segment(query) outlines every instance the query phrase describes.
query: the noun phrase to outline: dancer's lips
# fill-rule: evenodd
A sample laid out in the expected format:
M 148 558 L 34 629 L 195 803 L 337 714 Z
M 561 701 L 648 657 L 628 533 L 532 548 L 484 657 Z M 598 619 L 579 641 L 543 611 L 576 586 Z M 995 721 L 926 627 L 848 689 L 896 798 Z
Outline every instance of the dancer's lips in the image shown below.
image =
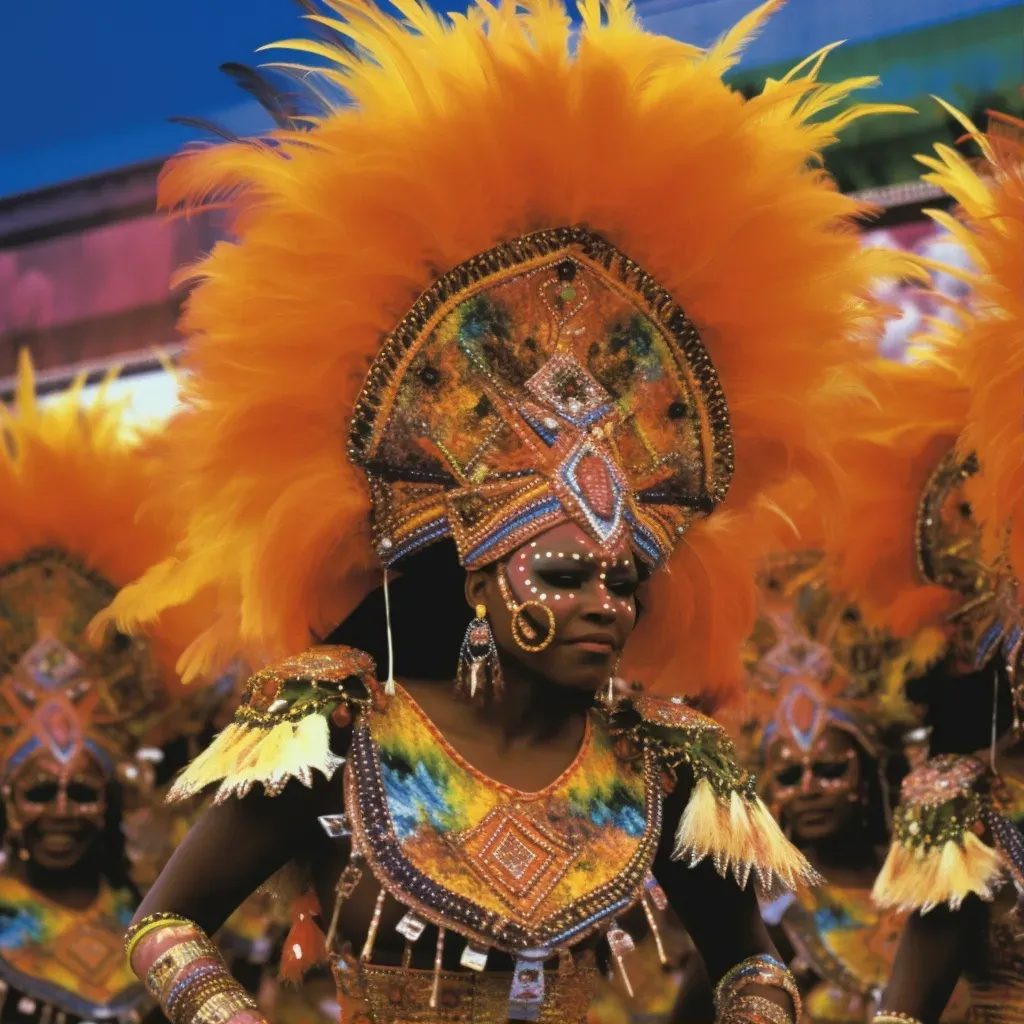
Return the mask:
M 615 651 L 617 647 L 617 639 L 614 634 L 606 632 L 593 632 L 577 636 L 565 638 L 563 642 L 580 650 L 592 653 L 609 654 Z

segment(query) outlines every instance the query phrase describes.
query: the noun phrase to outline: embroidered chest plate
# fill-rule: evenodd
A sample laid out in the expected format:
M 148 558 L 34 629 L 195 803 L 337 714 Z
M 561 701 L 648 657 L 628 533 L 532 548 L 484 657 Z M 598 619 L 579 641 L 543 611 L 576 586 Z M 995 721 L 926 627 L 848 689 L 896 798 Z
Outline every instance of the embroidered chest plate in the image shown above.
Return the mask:
M 624 762 L 615 756 L 612 738 L 599 715 L 592 715 L 582 748 L 573 764 L 550 786 L 536 794 L 524 794 L 492 781 L 470 767 L 451 749 L 407 694 L 400 690 L 383 714 L 370 714 L 356 727 L 346 774 L 347 798 L 355 845 L 386 890 L 425 919 L 466 935 L 470 940 L 514 954 L 530 949 L 568 947 L 640 898 L 661 831 L 661 790 L 654 755 L 649 752 L 637 762 Z
M 73 1015 L 93 1019 L 129 1014 L 148 1000 L 143 986 L 133 974 L 124 958 L 123 935 L 135 909 L 128 894 L 104 888 L 90 910 L 78 911 L 52 903 L 11 876 L 0 876 L 0 974 L 8 984 L 28 997 Z

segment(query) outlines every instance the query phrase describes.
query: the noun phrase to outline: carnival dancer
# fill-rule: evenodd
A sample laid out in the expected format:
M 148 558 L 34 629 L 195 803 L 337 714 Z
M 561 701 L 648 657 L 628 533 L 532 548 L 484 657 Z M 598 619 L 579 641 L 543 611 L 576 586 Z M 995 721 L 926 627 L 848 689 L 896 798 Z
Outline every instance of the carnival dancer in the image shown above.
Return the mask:
M 788 953 L 804 994 L 805 1015 L 809 1021 L 862 1023 L 871 1018 L 890 970 L 903 920 L 899 912 L 877 910 L 870 894 L 889 836 L 889 780 L 892 763 L 899 760 L 902 736 L 915 724 L 915 712 L 902 697 L 904 678 L 921 672 L 944 647 L 942 634 L 932 629 L 902 640 L 869 623 L 833 583 L 834 560 L 821 549 L 780 552 L 769 557 L 758 575 L 760 612 L 746 649 L 748 679 L 741 734 L 761 777 L 763 795 L 786 833 L 828 881 L 813 890 L 786 894 L 764 907 L 765 918 L 780 928 L 779 946 Z M 803 543 L 819 541 L 804 499 L 791 509 Z
M 207 586 L 241 598 L 197 640 L 183 666 L 187 675 L 212 668 L 218 651 L 285 656 L 252 678 L 234 722 L 177 782 L 178 796 L 216 787 L 214 801 L 149 894 L 127 938 L 130 961 L 175 1022 L 260 1020 L 205 939 L 249 892 L 283 865 L 299 862 L 315 890 L 346 1021 L 584 1022 L 595 976 L 594 947 L 617 971 L 632 942 L 619 917 L 635 904 L 655 923 L 663 903 L 679 913 L 716 983 L 719 1020 L 789 1022 L 800 1016 L 799 994 L 766 935 L 750 880 L 793 887 L 815 876 L 774 823 L 720 726 L 688 705 L 681 694 L 738 683 L 737 647 L 752 625 L 752 569 L 781 526 L 764 490 L 795 470 L 828 493 L 837 410 L 851 395 L 842 369 L 878 319 L 869 297 L 876 277 L 906 272 L 903 256 L 860 247 L 852 219 L 861 210 L 816 167 L 817 154 L 849 120 L 887 107 L 828 108 L 862 82 L 819 84 L 822 53 L 748 101 L 721 80 L 776 2 L 758 9 L 707 52 L 642 32 L 627 4 L 583 3 L 578 30 L 560 2 L 474 6 L 449 20 L 411 1 L 398 19 L 370 4 L 331 0 L 326 39 L 290 44 L 327 62 L 296 76 L 324 94 L 340 87 L 350 102 L 325 109 L 311 129 L 210 148 L 172 161 L 162 181 L 167 206 L 227 205 L 233 237 L 199 267 L 184 326 L 192 341 L 185 410 L 173 427 L 172 473 L 190 525 L 179 553 L 123 592 L 104 618 L 128 629 Z M 617 673 L 677 696 L 617 698 Z M 312 912 L 295 955 L 315 960 Z
M 147 638 L 110 635 L 105 646 L 94 650 L 83 634 L 90 620 L 143 567 L 172 549 L 170 535 L 155 515 L 140 512 L 152 478 L 152 463 L 126 429 L 122 408 L 102 387 L 96 400 L 84 405 L 81 380 L 47 408 L 37 403 L 30 363 L 21 356 L 16 404 L 0 412 L 0 773 L 5 859 L 0 876 L 0 1019 L 60 1024 L 103 1019 L 135 1021 L 156 1008 L 124 961 L 120 939 L 139 902 L 138 880 L 148 872 L 121 830 L 125 813 L 144 817 L 154 763 L 138 754 L 186 733 L 206 692 L 197 687 L 191 700 L 182 702 L 173 665 L 196 624 L 179 608 Z
M 892 848 L 874 891 L 880 905 L 912 909 L 876 1022 L 936 1021 L 958 976 L 968 979 L 974 1021 L 1004 1024 L 1024 1020 L 1024 946 L 1016 897 L 1024 890 L 1024 765 L 1018 724 L 1023 702 L 1019 682 L 1020 618 L 1016 579 L 1022 568 L 1021 490 L 1022 336 L 1024 329 L 1024 123 L 996 117 L 985 135 L 952 109 L 982 152 L 977 166 L 950 148 L 938 146 L 936 157 L 921 158 L 930 171 L 926 178 L 944 188 L 959 205 L 959 218 L 933 213 L 965 248 L 976 270 L 968 276 L 973 298 L 957 329 L 948 331 L 938 353 L 957 371 L 967 386 L 966 426 L 948 469 L 960 468 L 958 482 L 962 496 L 952 508 L 970 509 L 983 529 L 969 547 L 972 560 L 990 568 L 979 584 L 979 596 L 1001 609 L 979 638 L 1010 682 L 1012 725 L 1004 720 L 990 671 L 977 695 L 986 698 L 992 733 L 991 748 L 975 757 L 941 754 L 911 774 L 904 782 Z M 954 566 L 965 546 L 961 538 L 948 547 L 946 561 Z

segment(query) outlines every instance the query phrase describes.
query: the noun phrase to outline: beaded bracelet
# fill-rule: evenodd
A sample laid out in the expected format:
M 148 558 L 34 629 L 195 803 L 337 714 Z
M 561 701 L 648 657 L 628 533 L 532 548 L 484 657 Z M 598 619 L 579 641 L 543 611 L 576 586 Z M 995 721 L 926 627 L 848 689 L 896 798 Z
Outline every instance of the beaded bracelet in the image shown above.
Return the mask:
M 205 962 L 197 966 L 171 985 L 165 999 L 161 1001 L 164 1006 L 166 1015 L 173 1019 L 178 1000 L 194 985 L 203 979 L 217 977 L 222 978 L 228 975 L 226 967 L 221 963 Z
M 725 1017 L 730 1007 L 750 984 L 759 984 L 782 989 L 792 1000 L 794 1011 L 792 1020 L 799 1021 L 802 1014 L 802 1002 L 796 980 L 786 966 L 768 954 L 758 954 L 735 965 L 721 979 L 715 989 L 715 1004 L 720 1016 Z
M 152 963 L 145 977 L 147 989 L 160 1005 L 171 1024 L 228 1024 L 243 1011 L 248 1011 L 248 1022 L 266 1020 L 259 1014 L 257 1004 L 230 974 L 221 954 L 197 924 L 172 914 L 158 914 L 139 921 L 128 936 L 126 945 L 135 953 L 144 938 L 153 936 L 153 945 L 158 948 L 163 942 L 156 930 L 186 928 L 184 939 L 176 931 L 167 936 L 174 944 L 163 949 Z M 156 951 L 149 949 L 150 957 Z
M 181 970 L 194 961 L 201 959 L 222 962 L 221 955 L 214 945 L 200 933 L 196 938 L 181 942 L 173 946 L 161 955 L 151 967 L 145 978 L 145 986 L 150 995 L 162 1005 L 166 1002 L 168 989 Z
M 194 1020 L 193 1024 L 229 1024 L 237 1014 L 247 1010 L 257 1010 L 257 1005 L 253 999 L 240 990 L 236 992 L 232 992 L 212 997 L 204 1004 L 198 1016 Z
M 245 992 L 235 979 L 225 972 L 217 976 L 191 980 L 191 984 L 183 991 L 176 1003 L 173 1013 L 167 1013 L 173 1024 L 194 1024 L 203 1019 L 202 1012 L 207 1002 L 216 996 L 227 995 L 233 992 Z
M 724 1016 L 720 1018 L 721 1024 L 794 1024 L 789 1011 L 763 996 L 753 995 L 740 995 L 731 1002 Z

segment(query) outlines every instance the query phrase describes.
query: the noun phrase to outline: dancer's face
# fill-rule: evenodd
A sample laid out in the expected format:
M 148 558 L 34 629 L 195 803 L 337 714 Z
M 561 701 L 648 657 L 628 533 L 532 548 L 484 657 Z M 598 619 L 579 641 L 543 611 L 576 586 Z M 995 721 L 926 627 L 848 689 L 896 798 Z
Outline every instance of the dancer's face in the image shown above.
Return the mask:
M 29 760 L 14 777 L 5 793 L 9 825 L 21 836 L 22 848 L 27 851 L 29 860 L 49 870 L 69 870 L 81 861 L 99 838 L 103 828 L 107 809 L 106 781 L 100 766 L 90 754 L 79 755 L 70 765 L 63 765 L 46 753 Z
M 636 594 L 640 578 L 635 560 L 627 547 L 612 555 L 598 553 L 593 541 L 575 524 L 560 524 L 536 538 L 487 571 L 469 574 L 466 595 L 472 604 L 484 603 L 502 659 L 509 658 L 557 685 L 593 690 L 607 685 L 636 622 Z M 528 652 L 517 642 L 516 635 L 532 648 L 551 636 L 551 642 L 542 651 Z
M 855 821 L 862 794 L 863 782 L 856 743 L 845 731 L 831 727 L 823 730 L 809 751 L 802 751 L 789 741 L 781 738 L 768 749 L 766 768 L 769 780 L 769 799 L 792 829 L 793 839 L 799 844 L 819 841 L 845 829 Z

